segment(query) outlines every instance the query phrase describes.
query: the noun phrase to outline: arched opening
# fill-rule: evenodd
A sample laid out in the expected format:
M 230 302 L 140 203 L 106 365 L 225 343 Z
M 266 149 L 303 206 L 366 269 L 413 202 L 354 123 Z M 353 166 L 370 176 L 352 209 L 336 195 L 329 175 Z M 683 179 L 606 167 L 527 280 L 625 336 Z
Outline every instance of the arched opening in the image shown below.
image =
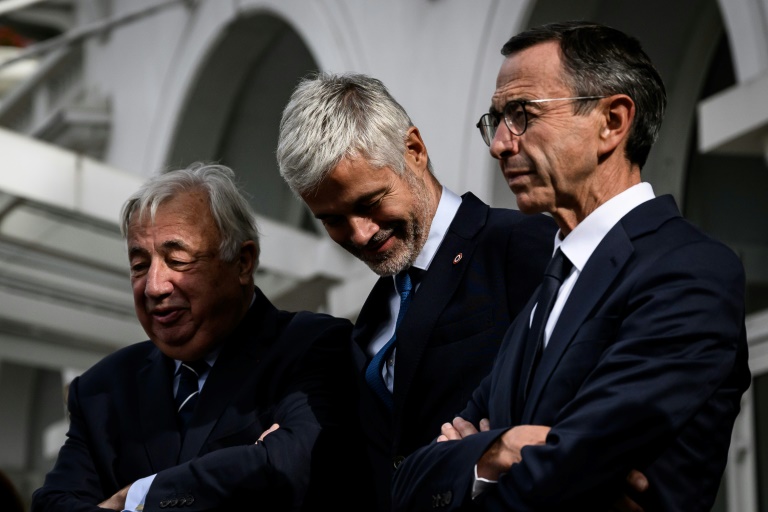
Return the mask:
M 318 68 L 310 52 L 297 33 L 285 22 L 271 15 L 260 13 L 236 19 L 226 27 L 201 66 L 186 99 L 166 161 L 169 168 L 176 168 L 197 161 L 218 162 L 233 168 L 246 191 L 256 212 L 267 217 L 310 232 L 316 232 L 316 224 L 304 205 L 295 199 L 279 174 L 275 158 L 279 126 L 282 110 L 298 80 Z

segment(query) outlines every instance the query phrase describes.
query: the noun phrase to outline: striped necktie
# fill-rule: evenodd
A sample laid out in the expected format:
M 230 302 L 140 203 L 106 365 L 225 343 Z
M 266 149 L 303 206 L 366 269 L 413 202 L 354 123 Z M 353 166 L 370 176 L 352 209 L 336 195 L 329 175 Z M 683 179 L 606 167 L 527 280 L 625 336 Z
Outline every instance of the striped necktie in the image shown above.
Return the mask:
M 195 361 L 193 362 L 182 362 L 178 370 L 180 378 L 175 400 L 182 435 L 185 434 L 187 426 L 192 415 L 199 396 L 199 378 L 208 371 L 209 365 L 204 361 Z

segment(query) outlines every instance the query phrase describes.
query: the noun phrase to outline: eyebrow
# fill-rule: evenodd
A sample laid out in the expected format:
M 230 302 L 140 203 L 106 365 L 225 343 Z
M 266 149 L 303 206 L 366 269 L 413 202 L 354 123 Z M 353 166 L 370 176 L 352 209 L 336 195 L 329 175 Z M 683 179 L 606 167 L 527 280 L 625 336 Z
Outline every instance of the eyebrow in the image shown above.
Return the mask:
M 364 195 L 359 197 L 352 205 L 353 209 L 362 203 L 368 202 L 377 197 L 381 195 L 386 192 L 386 186 L 385 188 L 376 190 Z M 327 213 L 321 212 L 313 216 L 318 220 L 322 220 L 325 218 L 339 216 L 339 214 L 333 213 Z
M 164 250 L 188 250 L 188 248 L 184 242 L 180 240 L 175 239 L 166 241 L 161 244 L 161 248 Z M 143 254 L 149 254 L 149 251 L 143 247 L 138 245 L 134 245 L 128 248 L 128 253 L 129 257 L 132 257 Z
M 128 250 L 128 254 L 129 258 L 132 258 L 139 255 L 147 254 L 147 251 L 141 247 L 137 246 L 130 246 Z
M 163 249 L 178 250 L 188 250 L 187 246 L 182 240 L 174 239 L 173 240 L 169 240 L 162 243 L 161 246 Z

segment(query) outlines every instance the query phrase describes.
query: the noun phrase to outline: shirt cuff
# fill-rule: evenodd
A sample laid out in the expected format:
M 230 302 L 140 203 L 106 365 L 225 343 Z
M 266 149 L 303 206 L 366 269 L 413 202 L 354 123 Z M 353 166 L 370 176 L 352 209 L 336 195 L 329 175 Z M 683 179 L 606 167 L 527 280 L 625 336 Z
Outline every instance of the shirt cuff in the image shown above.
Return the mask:
M 474 499 L 482 493 L 497 483 L 497 481 L 494 481 L 479 477 L 478 478 L 477 471 L 477 464 L 474 467 L 474 479 L 472 489 L 472 499 Z
M 152 475 L 138 480 L 132 484 L 126 497 L 125 508 L 122 512 L 142 512 L 145 504 L 145 500 L 151 485 L 156 475 Z

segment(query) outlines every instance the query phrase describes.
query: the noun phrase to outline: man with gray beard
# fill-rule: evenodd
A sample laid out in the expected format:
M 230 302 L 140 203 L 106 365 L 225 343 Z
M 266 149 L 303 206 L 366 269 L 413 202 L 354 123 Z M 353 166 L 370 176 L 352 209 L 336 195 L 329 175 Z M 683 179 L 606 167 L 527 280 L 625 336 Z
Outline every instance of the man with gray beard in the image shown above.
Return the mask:
M 469 192 L 460 196 L 438 183 L 419 130 L 381 82 L 365 75 L 319 75 L 301 81 L 283 112 L 277 154 L 281 176 L 323 224 L 330 237 L 381 276 L 362 307 L 353 332 L 360 383 L 359 411 L 371 468 L 370 481 L 376 491 L 364 509 L 389 511 L 392 473 L 405 456 L 433 439 L 442 422 L 463 408 L 479 381 L 489 372 L 506 329 L 538 285 L 553 248 L 555 224 L 545 215 L 526 216 L 515 210 L 491 208 Z M 357 477 L 368 469 L 351 468 Z

